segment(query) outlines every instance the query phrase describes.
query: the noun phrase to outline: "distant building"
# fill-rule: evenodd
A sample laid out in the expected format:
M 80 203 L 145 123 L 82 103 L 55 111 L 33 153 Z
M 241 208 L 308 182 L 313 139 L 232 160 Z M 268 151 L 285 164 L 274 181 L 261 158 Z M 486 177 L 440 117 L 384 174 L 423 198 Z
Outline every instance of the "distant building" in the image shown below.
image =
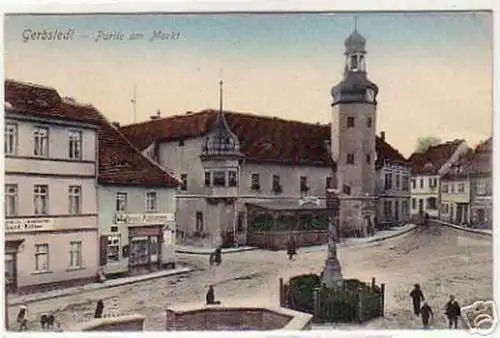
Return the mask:
M 98 241 L 97 170 L 98 163 L 97 152 L 97 122 L 99 115 L 94 108 L 63 100 L 55 90 L 10 80 L 5 80 L 5 225 L 5 282 L 8 291 L 22 293 L 95 281 L 99 266 L 97 246 Z
M 410 156 L 409 161 L 411 165 L 411 215 L 415 216 L 427 214 L 431 217 L 435 218 L 439 217 L 440 195 L 440 177 L 448 173 L 452 165 L 457 162 L 461 155 L 467 151 L 468 147 L 464 140 L 455 140 L 430 147 L 428 150 L 422 153 L 414 153 Z
M 326 125 L 305 123 L 258 115 L 223 111 L 221 86 L 220 108 L 164 118 L 155 119 L 119 128 L 138 149 L 161 165 L 171 168 L 182 181 L 177 196 L 177 221 L 180 240 L 193 245 L 210 246 L 236 241 L 239 245 L 247 243 L 247 235 L 259 220 L 249 217 L 247 206 L 251 206 L 252 210 L 272 210 L 273 217 L 289 218 L 287 229 L 316 229 L 315 218 L 325 210 L 325 193 L 327 188 L 342 188 L 345 214 L 341 217 L 341 230 L 346 234 L 355 231 L 366 236 L 369 225 L 374 231 L 378 218 L 385 223 L 400 223 L 408 219 L 409 185 L 408 163 L 400 153 L 375 134 L 376 118 L 375 114 L 377 86 L 366 79 L 364 64 L 364 39 L 355 31 L 346 41 L 347 64 L 345 78 L 332 92 L 334 102 L 333 123 Z M 386 188 L 385 178 L 394 175 L 394 186 Z M 390 204 L 390 212 L 385 212 L 381 203 Z M 318 201 L 313 203 L 303 204 L 307 200 Z
M 473 149 L 468 149 L 450 168 L 448 172 L 441 177 L 441 200 L 440 219 L 449 222 L 460 225 L 470 224 L 470 183 L 469 176 L 466 170 L 471 160 L 473 153 Z
M 490 137 L 489 139 L 477 146 L 467 168 L 465 169 L 470 179 L 470 201 L 471 225 L 478 227 L 483 227 L 491 229 L 493 224 L 493 198 L 492 194 L 493 188 L 493 141 Z

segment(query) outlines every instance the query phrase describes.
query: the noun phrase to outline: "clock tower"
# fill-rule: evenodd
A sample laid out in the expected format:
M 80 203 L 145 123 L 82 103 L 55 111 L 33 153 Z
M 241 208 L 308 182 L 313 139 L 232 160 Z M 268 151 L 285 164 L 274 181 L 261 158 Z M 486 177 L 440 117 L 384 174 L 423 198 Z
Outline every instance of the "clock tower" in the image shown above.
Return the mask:
M 373 231 L 375 224 L 376 205 L 375 188 L 376 176 L 375 172 L 376 150 L 376 113 L 378 86 L 368 79 L 366 69 L 366 40 L 358 33 L 357 26 L 345 41 L 345 67 L 342 81 L 333 87 L 331 91 L 332 99 L 331 148 L 333 160 L 337 163 L 337 178 L 339 188 L 342 192 L 340 214 L 340 228 L 347 232 L 356 232 L 365 235 Z

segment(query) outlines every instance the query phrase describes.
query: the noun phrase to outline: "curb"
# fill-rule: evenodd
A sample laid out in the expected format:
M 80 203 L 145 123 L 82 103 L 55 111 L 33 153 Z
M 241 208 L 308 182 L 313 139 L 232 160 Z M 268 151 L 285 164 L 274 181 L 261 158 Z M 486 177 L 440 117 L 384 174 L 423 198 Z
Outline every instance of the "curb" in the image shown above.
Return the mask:
M 376 238 L 371 239 L 366 241 L 363 241 L 358 243 L 354 242 L 348 243 L 340 243 L 339 247 L 354 247 L 359 245 L 363 245 L 375 243 L 389 239 L 404 235 L 416 230 L 418 228 L 416 225 L 412 227 L 396 233 L 390 234 Z
M 493 233 L 491 232 L 492 233 L 483 230 L 477 229 L 473 229 L 467 228 L 453 224 L 440 221 L 434 221 L 437 223 L 443 226 L 466 232 L 472 233 L 480 235 L 488 236 L 489 237 L 493 237 Z
M 174 276 L 188 273 L 194 270 L 193 268 L 185 267 L 169 274 L 161 275 L 144 275 L 144 278 L 135 280 L 129 280 L 114 284 L 110 283 L 106 284 L 107 283 L 92 284 L 80 287 L 79 289 L 68 290 L 67 292 L 62 292 L 59 294 L 53 295 L 49 295 L 43 294 L 38 297 L 34 295 L 30 300 L 29 295 L 26 295 L 28 299 L 24 300 L 15 299 L 16 298 L 22 298 L 20 297 L 15 297 L 14 296 L 14 300 L 10 301 L 6 299 L 7 306 L 11 307 L 26 304 L 70 296 L 77 294 L 81 294 L 98 290 L 102 290 L 120 286 L 127 285 L 160 278 Z M 91 285 L 97 285 L 94 287 Z
M 176 249 L 175 252 L 178 253 L 184 254 L 201 255 L 205 255 L 209 256 L 213 251 L 206 252 L 200 251 L 194 251 L 183 249 Z M 227 255 L 225 254 L 230 254 L 248 251 L 258 250 L 260 248 L 254 247 L 246 247 L 246 248 L 230 250 L 224 251 L 224 249 L 222 250 L 222 254 Z

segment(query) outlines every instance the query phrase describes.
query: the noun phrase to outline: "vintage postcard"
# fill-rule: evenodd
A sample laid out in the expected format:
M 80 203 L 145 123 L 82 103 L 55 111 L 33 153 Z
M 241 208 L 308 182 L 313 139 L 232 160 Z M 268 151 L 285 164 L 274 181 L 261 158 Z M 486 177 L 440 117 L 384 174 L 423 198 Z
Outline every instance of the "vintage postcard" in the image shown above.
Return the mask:
M 492 331 L 498 322 L 493 295 L 493 229 L 492 172 L 493 142 L 493 14 L 488 11 L 428 12 L 138 13 L 6 14 L 4 20 L 4 161 L 5 320 L 8 331 L 63 331 L 302 330 L 431 329 Z

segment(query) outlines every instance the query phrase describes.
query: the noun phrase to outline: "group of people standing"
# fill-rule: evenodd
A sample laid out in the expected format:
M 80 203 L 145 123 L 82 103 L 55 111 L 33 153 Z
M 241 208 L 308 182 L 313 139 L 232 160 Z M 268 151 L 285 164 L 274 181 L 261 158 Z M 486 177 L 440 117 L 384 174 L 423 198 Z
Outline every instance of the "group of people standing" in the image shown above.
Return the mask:
M 424 329 L 428 329 L 430 325 L 434 318 L 434 314 L 432 309 L 427 302 L 421 289 L 419 284 L 415 284 L 413 289 L 410 293 L 410 297 L 412 298 L 413 306 L 413 311 L 415 315 L 421 317 Z M 456 330 L 458 327 L 458 320 L 461 315 L 461 309 L 459 303 L 455 299 L 454 295 L 450 295 L 449 300 L 445 307 L 445 314 L 448 320 L 449 329 L 455 328 Z

